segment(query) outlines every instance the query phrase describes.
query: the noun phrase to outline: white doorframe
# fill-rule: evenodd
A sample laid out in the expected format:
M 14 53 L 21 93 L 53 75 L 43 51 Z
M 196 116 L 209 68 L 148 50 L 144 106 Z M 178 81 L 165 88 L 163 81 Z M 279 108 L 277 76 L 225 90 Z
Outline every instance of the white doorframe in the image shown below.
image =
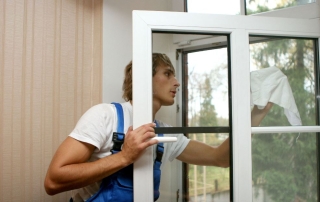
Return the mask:
M 141 125 L 152 121 L 152 73 L 151 69 L 152 63 L 151 57 L 152 51 L 152 31 L 162 31 L 202 33 L 230 34 L 231 67 L 232 95 L 232 128 L 233 140 L 232 144 L 233 148 L 233 194 L 235 202 L 252 201 L 252 187 L 251 182 L 252 178 L 251 153 L 250 97 L 249 60 L 249 34 L 318 38 L 320 37 L 320 29 L 319 20 L 292 19 L 255 16 L 239 16 L 169 12 L 139 11 L 133 11 L 133 111 L 133 127 L 136 128 Z M 153 201 L 153 151 L 149 148 L 145 153 L 134 165 L 134 201 L 139 202 L 144 202 Z M 316 131 L 320 131 L 320 127 L 315 125 Z

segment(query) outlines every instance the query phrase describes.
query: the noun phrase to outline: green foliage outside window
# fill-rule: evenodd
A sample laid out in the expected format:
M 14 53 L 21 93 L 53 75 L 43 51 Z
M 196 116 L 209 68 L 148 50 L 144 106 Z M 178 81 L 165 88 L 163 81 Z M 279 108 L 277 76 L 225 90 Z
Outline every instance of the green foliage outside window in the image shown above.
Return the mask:
M 261 134 L 253 136 L 252 147 L 253 177 L 253 182 L 254 186 L 263 188 L 274 202 L 291 201 L 308 201 L 312 202 L 317 201 L 317 159 L 316 134 L 312 133 L 288 133 L 286 134 Z M 292 39 L 278 39 L 251 45 L 252 60 L 258 69 L 274 66 L 279 68 L 287 76 L 304 126 L 316 125 L 315 89 L 314 62 L 314 40 Z M 260 126 L 290 126 L 281 107 L 275 105 L 262 122 Z M 254 194 L 258 197 L 258 191 Z

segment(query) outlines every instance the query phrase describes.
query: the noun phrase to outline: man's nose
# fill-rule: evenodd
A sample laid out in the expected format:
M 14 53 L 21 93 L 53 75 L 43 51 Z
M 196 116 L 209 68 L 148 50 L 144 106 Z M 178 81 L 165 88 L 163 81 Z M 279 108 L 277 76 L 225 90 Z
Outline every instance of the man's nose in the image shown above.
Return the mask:
M 180 84 L 176 78 L 175 77 L 175 82 L 174 86 L 178 88 L 180 85 Z

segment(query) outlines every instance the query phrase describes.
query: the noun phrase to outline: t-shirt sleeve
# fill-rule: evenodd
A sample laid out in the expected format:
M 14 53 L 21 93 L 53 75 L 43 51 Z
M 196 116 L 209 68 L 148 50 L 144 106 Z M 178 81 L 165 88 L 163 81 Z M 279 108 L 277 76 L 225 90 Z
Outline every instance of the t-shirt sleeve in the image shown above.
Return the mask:
M 173 137 L 177 137 L 177 141 L 172 143 L 164 143 L 165 147 L 165 155 L 164 159 L 168 159 L 168 160 L 172 161 L 182 153 L 188 144 L 190 140 L 185 136 L 182 134 L 164 134 L 164 136 Z M 159 121 L 160 126 L 163 127 L 172 127 L 169 125 Z
M 177 141 L 173 143 L 168 143 L 171 144 L 168 148 L 169 152 L 168 150 L 169 155 L 168 159 L 171 161 L 172 161 L 182 153 L 188 144 L 190 140 L 185 136 L 182 134 L 173 134 L 170 136 L 175 136 L 177 137 Z
M 76 125 L 73 131 L 69 135 L 69 136 L 79 141 L 88 143 L 95 146 L 99 151 L 103 145 L 107 142 L 110 137 L 112 133 L 114 124 L 115 117 L 114 109 L 111 105 L 107 104 L 100 104 L 92 107 L 83 114 Z

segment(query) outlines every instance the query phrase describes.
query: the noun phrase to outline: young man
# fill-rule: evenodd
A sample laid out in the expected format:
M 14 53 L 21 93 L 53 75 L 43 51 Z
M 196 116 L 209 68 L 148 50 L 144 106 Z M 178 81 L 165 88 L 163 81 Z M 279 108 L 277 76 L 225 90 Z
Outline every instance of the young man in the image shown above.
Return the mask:
M 60 146 L 56 152 L 48 169 L 45 181 L 45 188 L 48 194 L 51 195 L 70 190 L 74 190 L 72 196 L 73 201 L 82 201 L 86 200 L 97 193 L 103 180 L 106 179 L 121 170 L 128 167 L 138 159 L 147 147 L 158 144 L 157 140 L 151 138 L 156 136 L 154 131 L 155 123 L 149 123 L 132 130 L 132 96 L 132 64 L 130 61 L 125 70 L 125 77 L 123 85 L 123 97 L 127 102 L 121 104 L 123 109 L 125 137 L 121 151 L 111 155 L 111 151 L 114 143 L 112 139 L 113 133 L 117 128 L 117 123 L 118 119 L 116 109 L 113 104 L 100 104 L 92 107 L 83 115 L 72 132 Z M 176 135 L 178 141 L 171 143 L 165 143 L 162 162 L 170 160 L 177 159 L 187 163 L 201 165 L 225 167 L 229 167 L 229 139 L 226 139 L 219 147 L 213 147 L 197 141 L 190 140 L 182 135 Z M 175 76 L 175 71 L 169 58 L 164 54 L 154 53 L 153 58 L 153 119 L 161 106 L 168 106 L 173 104 L 177 89 L 180 85 Z M 255 126 L 259 125 L 261 121 L 269 110 L 272 104 L 269 104 L 265 109 L 261 110 L 254 108 L 252 112 L 252 125 Z M 169 126 L 157 120 L 157 122 L 161 127 Z

